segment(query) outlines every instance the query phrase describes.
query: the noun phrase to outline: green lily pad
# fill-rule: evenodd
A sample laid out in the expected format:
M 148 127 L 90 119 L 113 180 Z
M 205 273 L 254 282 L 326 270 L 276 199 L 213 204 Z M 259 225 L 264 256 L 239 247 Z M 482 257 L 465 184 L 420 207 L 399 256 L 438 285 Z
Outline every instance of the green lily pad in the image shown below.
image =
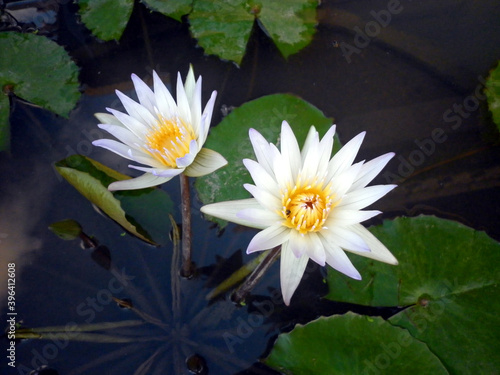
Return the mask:
M 10 104 L 8 96 L 0 93 L 0 151 L 6 151 L 10 149 L 10 127 L 9 123 L 10 109 Z
M 311 42 L 315 30 L 317 0 L 294 0 L 283 2 L 278 2 L 274 0 L 261 0 L 257 1 L 237 0 L 214 1 L 208 0 L 196 0 L 193 6 L 193 10 L 189 17 L 192 33 L 206 53 L 216 55 L 223 59 L 230 60 L 240 64 L 245 52 L 247 43 L 252 30 L 255 19 L 259 20 L 259 24 L 270 37 L 284 56 L 288 56 L 299 51 Z
M 486 82 L 486 88 L 485 92 L 487 96 L 489 110 L 491 111 L 493 119 L 500 132 L 500 62 L 495 69 L 491 71 L 489 76 Z
M 448 373 L 440 361 L 425 344 L 412 337 L 406 330 L 393 326 L 382 319 L 362 316 L 352 313 L 327 317 L 322 317 L 305 325 L 297 325 L 290 333 L 282 334 L 278 337 L 270 354 L 264 361 L 267 365 L 286 374 L 301 375 L 325 375 L 340 374 L 344 375 L 377 374 L 431 374 L 435 375 Z
M 161 243 L 166 243 L 170 227 L 168 215 L 173 209 L 173 203 L 167 193 L 157 188 L 150 188 L 127 191 L 111 192 L 107 189 L 110 183 L 120 180 L 130 179 L 130 177 L 117 172 L 89 158 L 79 155 L 73 155 L 56 163 L 56 170 L 85 197 L 130 233 L 144 241 L 154 245 Z
M 182 16 L 191 12 L 193 0 L 140 0 L 150 9 L 159 12 L 176 20 L 181 21 Z
M 498 297 L 500 276 L 495 265 L 500 264 L 500 244 L 489 237 L 483 232 L 476 231 L 459 223 L 430 216 L 421 216 L 414 218 L 399 218 L 393 221 L 386 221 L 382 226 L 371 228 L 371 232 L 387 246 L 399 260 L 399 266 L 392 266 L 357 256 L 350 257 L 363 277 L 362 281 L 352 280 L 332 270 L 328 271 L 328 282 L 330 289 L 327 299 L 374 306 L 410 306 L 390 319 L 391 323 L 408 329 L 413 336 L 426 343 L 452 373 L 460 374 L 479 373 L 494 373 L 500 366 L 500 340 L 497 334 L 500 323 L 500 301 Z
M 78 77 L 78 68 L 68 55 L 64 48 L 45 37 L 32 34 L 12 32 L 1 32 L 0 37 L 0 50 L 2 54 L 0 61 L 0 86 L 4 93 L 10 92 L 32 103 L 54 112 L 59 115 L 67 117 L 69 113 L 80 97 Z M 2 95 L 0 102 L 0 150 L 8 149 L 9 139 L 9 103 L 7 95 Z
M 61 238 L 65 240 L 73 240 L 79 237 L 82 232 L 81 225 L 76 221 L 71 219 L 68 219 L 57 222 L 50 224 L 48 229 Z
M 261 11 L 257 16 L 264 29 L 269 35 L 285 58 L 299 51 L 308 45 L 312 40 L 317 22 L 316 17 L 316 8 L 319 2 L 316 0 L 287 0 L 286 2 L 272 1 L 262 1 L 262 6 Z M 284 4 L 286 4 L 287 9 L 284 9 Z
M 295 134 L 300 146 L 304 142 L 311 125 L 314 125 L 322 137 L 332 124 L 332 119 L 325 117 L 320 110 L 296 96 L 285 94 L 276 94 L 263 97 L 246 103 L 235 109 L 216 127 L 212 129 L 205 146 L 222 154 L 228 160 L 228 165 L 208 175 L 196 179 L 195 186 L 200 200 L 205 204 L 230 200 L 249 198 L 250 194 L 243 188 L 243 184 L 253 182 L 241 159 L 245 158 L 256 159 L 248 135 L 249 128 L 253 128 L 259 131 L 269 142 L 277 143 L 281 129 L 281 123 L 285 120 L 289 123 Z M 336 140 L 334 148 L 335 153 L 340 147 L 340 143 Z M 224 222 L 214 218 L 214 221 L 224 226 Z
M 189 17 L 190 29 L 193 35 L 198 41 L 199 45 L 204 49 L 206 53 L 216 55 L 223 59 L 234 61 L 239 64 L 242 60 L 255 18 L 248 9 L 246 0 L 219 1 L 215 2 L 210 0 L 198 0 L 193 5 L 193 10 Z
M 95 36 L 104 41 L 113 40 L 119 40 L 128 22 L 132 12 L 134 4 L 134 0 L 78 0 L 79 12 L 82 21 L 85 25 Z

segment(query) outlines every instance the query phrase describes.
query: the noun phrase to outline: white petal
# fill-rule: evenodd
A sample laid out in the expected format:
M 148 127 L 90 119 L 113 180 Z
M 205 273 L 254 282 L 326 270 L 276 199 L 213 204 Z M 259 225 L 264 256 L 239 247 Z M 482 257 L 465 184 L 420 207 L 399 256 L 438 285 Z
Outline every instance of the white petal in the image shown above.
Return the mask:
M 254 185 L 248 184 L 244 184 L 244 188 L 261 204 L 261 206 L 270 210 L 281 210 L 281 200 L 274 195 L 271 194 L 265 190 Z
M 281 128 L 281 137 L 280 144 L 281 152 L 284 160 L 288 161 L 293 176 L 297 176 L 299 172 L 302 162 L 301 163 L 300 150 L 296 138 L 292 130 L 287 122 L 283 120 Z
M 262 229 L 274 225 L 283 220 L 277 213 L 261 208 L 247 208 L 237 212 L 236 216 L 241 219 L 249 221 L 254 223 L 254 227 L 258 227 Z
M 265 250 L 271 249 L 277 246 L 282 244 L 287 241 L 290 235 L 290 229 L 284 226 L 280 223 L 271 226 L 266 228 L 255 235 L 250 242 L 247 248 L 247 255 L 256 251 Z
M 331 223 L 327 220 L 326 224 L 329 229 L 321 231 L 321 234 L 331 243 L 341 247 L 346 250 L 349 250 L 361 252 L 369 252 L 370 248 L 363 239 L 363 238 L 353 231 L 350 230 L 351 226 L 346 228 L 337 226 L 337 227 L 328 225 Z
M 362 132 L 352 139 L 337 152 L 333 157 L 329 163 L 327 180 L 332 179 L 336 175 L 342 173 L 346 169 L 351 166 L 358 152 L 366 132 Z
M 192 120 L 191 111 L 182 80 L 180 73 L 178 73 L 177 78 L 177 83 L 176 96 L 178 111 L 179 116 L 187 123 L 191 124 Z
M 157 109 L 164 118 L 170 118 L 177 113 L 177 106 L 171 94 L 155 71 L 153 71 L 154 90 L 155 100 L 156 105 Z
M 243 163 L 249 172 L 256 186 L 267 191 L 277 197 L 280 198 L 279 186 L 273 177 L 267 173 L 267 172 L 260 164 L 253 160 L 249 159 L 244 159 Z
M 136 119 L 126 114 L 116 110 L 109 108 L 106 109 L 113 114 L 125 127 L 138 137 L 142 139 L 149 131 L 148 126 Z
M 202 110 L 201 106 L 202 102 L 202 79 L 201 75 L 196 83 L 192 66 L 190 66 L 189 72 L 186 78 L 185 86 L 185 90 L 191 112 L 191 123 L 195 132 L 195 134 L 199 134 L 199 128 L 202 115 Z
M 198 153 L 194 161 L 185 169 L 184 174 L 190 177 L 198 177 L 206 175 L 211 173 L 220 168 L 224 166 L 228 163 L 226 159 L 221 155 L 215 151 L 206 148 L 202 148 Z
M 326 263 L 333 268 L 338 271 L 352 278 L 357 280 L 361 280 L 361 276 L 348 257 L 342 249 L 334 244 L 328 242 L 324 237 L 320 236 L 326 252 Z
M 338 206 L 347 209 L 357 210 L 365 208 L 385 195 L 398 185 L 374 185 L 356 191 L 350 192 L 344 196 Z
M 155 176 L 172 179 L 171 178 L 182 173 L 184 169 L 168 168 L 150 168 L 132 165 L 130 165 L 127 167 L 149 173 Z
M 299 232 L 295 230 L 291 230 L 290 234 L 290 238 L 288 244 L 289 249 L 292 251 L 295 256 L 295 257 L 299 258 L 306 253 L 309 244 L 304 235 L 300 234 Z
M 211 97 L 207 103 L 204 109 L 200 122 L 199 128 L 199 132 L 198 136 L 200 145 L 204 144 L 208 135 L 209 130 L 215 102 L 217 96 L 217 92 L 213 90 Z
M 155 97 L 153 92 L 148 85 L 139 78 L 136 74 L 132 74 L 131 76 L 137 96 L 140 103 L 143 106 L 151 113 L 154 113 L 155 101 Z
M 195 82 L 195 77 L 193 67 L 190 63 L 190 65 L 189 70 L 185 80 L 184 89 L 189 102 L 190 107 L 195 104 L 193 100 L 196 94 L 196 84 L 199 84 L 201 88 L 201 76 L 199 77 L 198 82 Z M 200 106 L 200 114 L 201 112 L 201 104 Z M 200 99 L 201 99 L 201 94 L 199 95 Z
M 321 266 L 324 266 L 325 264 L 326 257 L 323 245 L 317 234 L 313 232 L 308 233 L 303 235 L 293 229 L 291 232 L 290 239 L 288 245 L 294 254 L 297 258 L 301 257 L 304 253 L 306 255 Z
M 249 137 L 255 153 L 258 162 L 270 175 L 274 175 L 272 155 L 274 155 L 271 151 L 270 145 L 258 131 L 250 127 L 249 132 Z
M 282 292 L 284 303 L 288 306 L 293 295 L 301 280 L 308 262 L 309 258 L 305 255 L 299 258 L 297 258 L 289 247 L 289 242 L 282 244 L 280 266 L 280 279 Z
M 338 198 L 343 197 L 351 188 L 354 181 L 359 174 L 362 167 L 362 163 L 356 163 L 343 171 L 339 174 L 334 176 L 335 177 L 331 180 L 332 186 L 331 184 L 331 189 Z
M 122 93 L 118 90 L 115 90 L 116 93 L 123 105 L 129 115 L 143 124 L 146 124 L 151 127 L 157 123 L 157 119 L 152 115 L 152 113 L 143 106 Z
M 320 176 L 326 175 L 329 161 L 330 160 L 333 146 L 336 127 L 335 125 L 332 125 L 322 139 L 319 144 L 319 155 L 318 166 L 317 170 L 318 170 L 317 174 Z
M 98 119 L 100 123 L 105 124 L 117 125 L 118 126 L 124 127 L 124 125 L 114 116 L 108 113 L 95 113 L 94 116 Z
M 139 163 L 155 167 L 162 167 L 162 164 L 155 159 L 149 155 L 141 151 L 119 142 L 114 140 L 108 139 L 100 139 L 92 142 L 93 145 L 105 148 L 127 159 L 135 161 Z
M 108 190 L 112 191 L 121 190 L 132 190 L 145 188 L 159 185 L 169 181 L 172 177 L 160 177 L 147 173 L 143 175 L 136 178 L 121 181 L 117 181 L 112 183 L 108 186 Z
M 360 253 L 356 252 L 356 254 L 379 261 L 395 265 L 399 264 L 397 260 L 382 242 L 381 242 L 370 232 L 364 227 L 360 224 L 356 224 L 350 227 L 350 229 L 364 240 L 370 248 L 372 250 L 369 252 L 364 252 Z
M 248 220 L 238 217 L 237 213 L 246 209 L 261 208 L 260 204 L 253 198 L 248 199 L 228 201 L 210 204 L 201 207 L 201 212 L 207 215 L 215 217 L 249 227 L 260 229 L 264 229 L 267 225 L 263 226 L 253 220 Z
M 369 219 L 381 213 L 381 211 L 373 210 L 362 211 L 358 210 L 351 210 L 337 207 L 328 215 L 328 225 L 332 227 L 341 226 L 345 227 L 351 225 L 360 223 Z
M 300 173 L 303 179 L 308 180 L 317 177 L 321 178 L 325 176 L 318 176 L 318 169 L 320 158 L 319 140 L 319 136 L 317 132 L 313 136 L 306 154 L 303 155 L 303 164 Z
M 364 164 L 351 188 L 351 191 L 357 190 L 363 188 L 375 178 L 387 164 L 394 156 L 394 153 L 387 153 L 376 158 Z
M 292 173 L 291 166 L 288 160 L 282 155 L 279 152 L 275 146 L 273 144 L 270 148 L 272 153 L 274 153 L 273 161 L 273 165 L 274 175 L 276 179 L 277 185 L 282 188 L 293 186 L 295 183 L 295 177 Z
M 143 141 L 125 127 L 118 125 L 102 124 L 98 124 L 98 127 L 106 131 L 115 137 L 123 143 L 133 148 L 141 148 Z
M 178 168 L 185 168 L 189 166 L 195 159 L 196 156 L 198 152 L 198 146 L 196 140 L 191 140 L 189 146 L 189 152 L 182 157 L 177 158 L 176 160 L 176 164 Z
M 302 162 L 303 162 L 309 150 L 316 142 L 317 141 L 319 141 L 319 136 L 314 126 L 311 126 L 308 133 L 305 141 L 301 151 L 301 156 Z

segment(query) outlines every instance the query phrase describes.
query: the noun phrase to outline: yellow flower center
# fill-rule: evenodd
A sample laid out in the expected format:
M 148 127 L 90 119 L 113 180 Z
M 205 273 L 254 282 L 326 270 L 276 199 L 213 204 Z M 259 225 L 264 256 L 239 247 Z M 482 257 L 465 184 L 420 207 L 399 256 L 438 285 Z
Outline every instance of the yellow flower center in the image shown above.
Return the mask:
M 331 194 L 331 183 L 324 187 L 322 181 L 315 181 L 312 183 L 302 183 L 299 175 L 296 185 L 291 189 L 286 189 L 282 194 L 282 209 L 279 213 L 285 220 L 283 224 L 290 228 L 294 228 L 302 234 L 309 232 L 316 232 L 322 229 L 325 222 L 330 212 L 336 204 L 334 201 L 335 196 Z
M 181 119 L 177 117 L 168 119 L 161 116 L 156 125 L 146 137 L 146 144 L 147 152 L 153 156 L 157 160 L 164 165 L 171 168 L 177 168 L 176 160 L 181 157 L 185 156 L 189 151 L 189 147 L 190 143 L 195 137 L 192 127 L 187 124 Z

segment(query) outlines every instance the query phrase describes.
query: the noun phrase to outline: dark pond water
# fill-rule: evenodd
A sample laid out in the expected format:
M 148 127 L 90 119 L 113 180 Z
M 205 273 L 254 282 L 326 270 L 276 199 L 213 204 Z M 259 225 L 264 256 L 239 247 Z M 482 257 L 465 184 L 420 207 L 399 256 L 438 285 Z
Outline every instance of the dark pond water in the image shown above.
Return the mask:
M 75 153 L 86 155 L 124 173 L 131 173 L 125 160 L 91 145 L 90 141 L 102 135 L 93 114 L 118 105 L 114 92 L 117 87 L 131 95 L 131 72 L 149 81 L 152 68 L 167 80 L 180 70 L 184 76 L 190 62 L 203 78 L 205 99 L 213 89 L 219 92 L 212 124 L 220 123 L 225 109 L 271 93 L 294 93 L 313 104 L 334 119 L 342 142 L 364 130 L 368 133 L 358 159 L 368 159 L 390 151 L 398 153 L 376 182 L 399 182 L 399 187 L 375 205 L 385 213 L 367 224 L 379 224 L 384 218 L 425 213 L 455 219 L 499 239 L 500 175 L 498 139 L 481 91 L 488 72 L 500 57 L 500 5 L 494 0 L 401 1 L 402 8 L 370 43 L 345 57 L 340 44 L 356 45 L 355 26 L 363 28 L 374 18 L 369 12 L 387 9 L 388 1 L 327 1 L 320 5 L 318 30 L 311 45 L 285 61 L 260 29 L 256 26 L 241 68 L 204 53 L 189 36 L 188 26 L 148 11 L 137 3 L 131 20 L 120 42 L 99 43 L 74 21 L 74 6 L 62 2 L 53 23 L 42 30 L 66 47 L 79 66 L 84 95 L 69 119 L 63 119 L 15 98 L 12 102 L 12 154 L 0 154 L 1 185 L 0 249 L 2 288 L 5 283 L 6 263 L 16 262 L 18 319 L 27 327 L 69 326 L 138 320 L 137 314 L 110 301 L 111 295 L 132 301 L 135 308 L 155 323 L 120 328 L 105 332 L 130 341 L 118 343 L 76 342 L 60 338 L 19 342 L 16 361 L 25 372 L 11 371 L 2 357 L 0 373 L 25 373 L 44 364 L 62 374 L 187 374 L 186 359 L 196 354 L 212 374 L 274 374 L 256 361 L 266 354 L 278 334 L 320 316 L 362 309 L 323 301 L 319 297 L 327 292 L 322 280 L 324 271 L 310 263 L 306 276 L 288 309 L 279 299 L 278 264 L 274 265 L 253 292 L 246 307 L 236 308 L 226 297 L 209 304 L 205 297 L 220 280 L 251 258 L 243 252 L 255 231 L 230 224 L 221 234 L 199 214 L 200 202 L 193 196 L 194 257 L 199 273 L 193 280 L 171 280 L 172 248 L 166 229 L 162 247 L 154 248 L 124 234 L 120 227 L 94 210 L 90 203 L 54 171 L 53 163 Z M 61 241 L 46 228 L 52 223 L 67 218 L 77 219 L 87 234 L 95 236 L 110 251 L 111 269 L 107 271 L 97 256 L 81 249 L 78 241 Z M 179 185 L 175 180 L 163 186 L 175 202 L 179 200 Z M 6 323 L 4 290 L 2 292 L 2 329 Z M 180 212 L 177 206 L 173 216 L 180 222 Z M 384 310 L 368 310 L 372 314 L 385 314 Z

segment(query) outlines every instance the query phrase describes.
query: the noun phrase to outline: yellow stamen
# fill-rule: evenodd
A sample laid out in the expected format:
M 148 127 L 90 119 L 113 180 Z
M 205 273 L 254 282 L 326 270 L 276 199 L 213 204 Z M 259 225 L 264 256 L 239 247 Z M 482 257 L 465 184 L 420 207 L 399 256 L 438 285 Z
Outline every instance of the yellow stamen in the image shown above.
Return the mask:
M 310 181 L 302 182 L 299 175 L 295 186 L 282 192 L 282 209 L 279 213 L 285 220 L 283 224 L 290 228 L 294 228 L 302 234 L 309 232 L 316 232 L 321 230 L 329 214 L 337 203 L 334 200 L 334 195 L 331 191 L 331 183 L 323 187 L 323 181 Z
M 189 144 L 196 137 L 191 126 L 178 117 L 167 119 L 159 114 L 159 120 L 150 133 L 146 135 L 146 151 L 162 164 L 173 169 L 177 167 L 176 160 L 181 157 L 185 156 L 189 151 Z

